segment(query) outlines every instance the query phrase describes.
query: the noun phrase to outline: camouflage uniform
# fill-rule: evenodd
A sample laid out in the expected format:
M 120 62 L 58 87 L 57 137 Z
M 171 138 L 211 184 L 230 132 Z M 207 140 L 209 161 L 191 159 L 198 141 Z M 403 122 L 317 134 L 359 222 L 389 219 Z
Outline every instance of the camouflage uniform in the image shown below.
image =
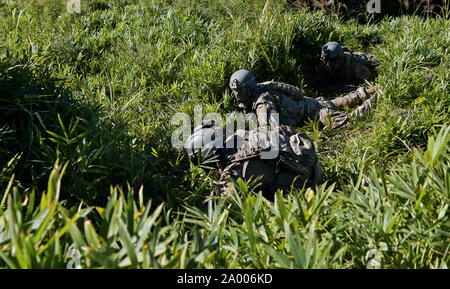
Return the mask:
M 321 172 L 317 156 L 314 145 L 304 134 L 296 132 L 295 130 L 283 125 L 278 127 L 278 135 L 277 142 L 272 139 L 268 138 L 268 132 L 262 129 L 250 130 L 251 131 L 237 130 L 236 133 L 226 139 L 224 148 L 218 149 L 215 154 L 220 175 L 222 194 L 226 194 L 231 192 L 231 179 L 236 180 L 241 177 L 244 181 L 257 180 L 258 188 L 261 189 L 266 197 L 270 197 L 278 189 L 290 192 L 291 186 L 299 188 L 313 186 L 319 183 L 321 179 Z M 262 153 L 277 150 L 276 157 L 270 158 L 265 158 Z M 196 129 L 193 134 L 198 133 L 203 129 L 211 127 L 211 124 L 206 121 L 201 127 Z M 193 157 L 192 150 L 187 149 L 189 156 Z M 186 147 L 192 146 L 188 140 Z M 206 146 L 210 142 L 206 141 Z M 218 127 L 214 125 L 216 130 Z
M 279 152 L 277 157 L 273 159 L 261 159 L 261 153 L 270 149 L 270 144 L 266 134 L 262 129 L 248 131 L 238 130 L 233 137 L 233 141 L 240 137 L 243 141 L 243 146 L 227 157 L 228 162 L 220 169 L 221 176 L 221 180 L 225 180 L 226 184 L 230 185 L 226 180 L 230 178 L 236 180 L 241 177 L 244 181 L 254 180 L 260 178 L 258 184 L 264 193 L 271 195 L 278 189 L 289 192 L 292 186 L 299 188 L 306 187 L 311 187 L 319 183 L 321 179 L 321 171 L 314 145 L 310 139 L 304 134 L 296 132 L 295 130 L 286 126 L 279 126 L 278 148 Z
M 325 125 L 331 124 L 332 128 L 337 128 L 347 123 L 350 118 L 356 116 L 364 116 L 372 107 L 377 99 L 377 94 L 372 96 L 362 87 L 355 91 L 332 100 L 328 100 L 321 98 L 316 99 L 304 96 L 304 92 L 298 88 L 287 84 L 276 82 L 266 82 L 257 85 L 255 89 L 251 100 L 246 104 L 240 104 L 247 112 L 251 111 L 256 112 L 258 119 L 258 124 L 263 127 L 267 125 L 271 114 L 278 113 L 280 117 L 279 122 L 283 124 L 297 126 L 301 126 L 306 120 L 313 120 L 317 118 Z M 359 105 L 350 115 L 341 110 L 353 108 Z M 368 90 L 373 93 L 373 88 Z
M 329 92 L 345 93 L 357 89 L 359 85 L 367 81 L 373 81 L 377 78 L 377 73 L 376 69 L 380 64 L 379 60 L 375 58 L 375 56 L 358 52 L 353 53 L 347 49 L 344 48 L 343 54 L 339 68 L 333 69 L 328 68 L 323 58 L 321 56 L 321 61 L 316 68 L 314 83 L 314 87 L 317 89 Z

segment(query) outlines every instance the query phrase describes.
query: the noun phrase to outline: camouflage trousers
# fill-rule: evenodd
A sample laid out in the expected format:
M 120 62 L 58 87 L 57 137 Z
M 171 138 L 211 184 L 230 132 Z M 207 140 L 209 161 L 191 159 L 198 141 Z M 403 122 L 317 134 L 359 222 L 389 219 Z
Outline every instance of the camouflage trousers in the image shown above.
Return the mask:
M 233 162 L 220 171 L 221 195 L 229 195 L 232 191 L 232 183 L 230 179 L 236 180 L 241 177 L 246 182 L 255 181 L 257 190 L 261 190 L 266 198 L 273 198 L 274 193 L 279 189 L 286 193 L 290 191 L 292 187 L 296 188 L 309 187 L 313 186 L 317 183 L 310 180 L 320 180 L 321 176 L 321 170 L 319 165 L 317 164 L 312 171 L 307 174 L 309 175 L 300 175 L 288 170 L 282 169 L 277 166 L 277 160 L 263 160 L 258 158 L 254 158 L 237 162 Z
M 326 100 L 322 98 L 318 98 L 316 99 L 319 103 L 321 107 L 319 111 L 319 117 L 321 122 L 325 125 L 331 124 L 332 128 L 338 128 L 346 124 L 349 119 L 356 117 L 362 117 L 368 113 L 376 103 L 378 97 L 378 93 L 372 94 L 376 90 L 373 88 L 366 88 L 361 87 L 355 91 L 334 99 L 332 100 Z M 357 107 L 351 113 L 347 113 L 342 110 Z

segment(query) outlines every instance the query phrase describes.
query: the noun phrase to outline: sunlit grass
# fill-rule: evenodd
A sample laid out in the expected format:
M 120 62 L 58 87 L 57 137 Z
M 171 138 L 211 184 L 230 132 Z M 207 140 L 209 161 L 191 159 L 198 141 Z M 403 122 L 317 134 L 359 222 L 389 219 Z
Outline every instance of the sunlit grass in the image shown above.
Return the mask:
M 450 223 L 447 215 L 450 197 L 449 160 L 449 21 L 443 18 L 424 19 L 414 16 L 385 19 L 376 24 L 360 24 L 352 20 L 346 22 L 323 14 L 290 9 L 283 1 L 201 1 L 155 1 L 83 1 L 81 14 L 69 14 L 60 1 L 11 1 L 0 4 L 0 268 L 61 268 L 78 266 L 89 268 L 439 268 L 449 265 Z M 274 79 L 302 87 L 311 95 L 317 95 L 309 86 L 321 45 L 334 39 L 353 49 L 375 54 L 382 62 L 377 83 L 382 94 L 376 108 L 366 118 L 354 120 L 343 130 L 320 129 L 316 121 L 299 128 L 314 140 L 327 181 L 315 190 L 294 190 L 287 194 L 277 193 L 273 201 L 268 201 L 250 184 L 237 182 L 234 196 L 227 199 L 209 199 L 217 181 L 216 172 L 192 165 L 184 153 L 172 148 L 170 119 L 175 112 L 187 112 L 192 117 L 195 105 L 201 105 L 204 113 L 215 111 L 223 115 L 238 108 L 227 88 L 229 76 L 237 69 L 246 68 L 252 70 L 259 81 Z

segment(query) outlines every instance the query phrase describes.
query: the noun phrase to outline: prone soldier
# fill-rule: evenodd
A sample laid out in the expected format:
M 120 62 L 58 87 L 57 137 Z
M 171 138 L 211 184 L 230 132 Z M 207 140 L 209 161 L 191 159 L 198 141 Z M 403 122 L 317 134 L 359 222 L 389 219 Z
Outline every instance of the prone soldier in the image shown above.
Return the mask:
M 259 127 L 267 126 L 272 115 L 278 113 L 280 118 L 279 122 L 286 125 L 301 126 L 305 121 L 319 118 L 320 122 L 325 125 L 330 125 L 334 128 L 338 128 L 346 124 L 350 118 L 357 116 L 363 117 L 372 107 L 378 98 L 378 94 L 375 87 L 367 88 L 361 87 L 354 91 L 343 96 L 331 100 L 327 100 L 323 98 L 311 98 L 306 96 L 303 90 L 294 86 L 283 83 L 271 81 L 257 84 L 255 78 L 251 72 L 247 70 L 238 70 L 231 76 L 229 84 L 241 108 L 248 112 L 255 112 L 257 115 Z M 342 110 L 357 107 L 354 111 L 348 114 Z
M 202 125 L 194 129 L 185 145 L 185 149 L 190 159 L 204 158 L 214 160 L 219 171 L 222 195 L 231 193 L 231 181 L 241 178 L 245 181 L 256 180 L 265 197 L 271 198 L 278 188 L 288 193 L 293 185 L 295 188 L 312 187 L 321 182 L 321 171 L 313 142 L 303 134 L 283 125 L 279 126 L 272 134 L 260 128 L 248 131 L 239 130 L 224 140 L 223 135 L 225 131 L 223 127 L 213 121 L 203 121 Z
M 314 83 L 315 88 L 328 92 L 344 93 L 355 90 L 360 85 L 366 81 L 374 81 L 377 76 L 377 68 L 380 64 L 380 62 L 375 56 L 358 52 L 353 52 L 336 42 L 329 42 L 322 47 L 320 61 L 319 65 L 316 68 Z

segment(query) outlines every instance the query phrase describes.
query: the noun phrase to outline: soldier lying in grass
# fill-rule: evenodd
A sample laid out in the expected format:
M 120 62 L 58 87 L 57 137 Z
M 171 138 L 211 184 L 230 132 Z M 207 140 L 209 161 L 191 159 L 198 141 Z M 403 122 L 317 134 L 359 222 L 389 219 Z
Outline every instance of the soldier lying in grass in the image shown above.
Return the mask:
M 195 161 L 208 159 L 214 162 L 220 174 L 222 195 L 232 192 L 231 181 L 241 178 L 245 181 L 257 180 L 257 184 L 265 196 L 271 198 L 276 190 L 280 189 L 288 193 L 292 186 L 297 188 L 312 187 L 319 183 L 321 179 L 321 171 L 314 145 L 305 135 L 283 125 L 272 131 L 272 138 L 269 138 L 269 132 L 260 128 L 248 131 L 240 130 L 227 138 L 219 137 L 224 135 L 225 131 L 223 127 L 213 121 L 204 121 L 201 126 L 197 127 L 191 135 L 185 145 L 185 149 L 190 159 Z
M 288 84 L 271 81 L 257 84 L 253 75 L 249 70 L 238 70 L 230 78 L 230 86 L 241 108 L 248 112 L 256 112 L 258 119 L 258 124 L 262 126 L 266 125 L 272 114 L 278 113 L 280 117 L 280 123 L 295 126 L 301 126 L 305 121 L 319 118 L 324 125 L 330 125 L 334 128 L 338 128 L 346 124 L 350 118 L 357 116 L 364 116 L 370 110 L 377 100 L 378 95 L 375 87 L 367 88 L 360 87 L 355 91 L 332 100 L 327 100 L 323 98 L 315 98 L 306 97 L 303 90 Z M 349 113 L 344 112 L 345 109 L 357 107 L 353 112 Z
M 329 42 L 322 47 L 320 61 L 319 65 L 316 68 L 314 83 L 314 87 L 319 90 L 334 93 L 343 93 L 356 90 L 358 86 L 367 81 L 371 82 L 375 80 L 377 76 L 377 68 L 380 64 L 379 60 L 375 58 L 375 56 L 358 52 L 353 52 L 336 42 Z

